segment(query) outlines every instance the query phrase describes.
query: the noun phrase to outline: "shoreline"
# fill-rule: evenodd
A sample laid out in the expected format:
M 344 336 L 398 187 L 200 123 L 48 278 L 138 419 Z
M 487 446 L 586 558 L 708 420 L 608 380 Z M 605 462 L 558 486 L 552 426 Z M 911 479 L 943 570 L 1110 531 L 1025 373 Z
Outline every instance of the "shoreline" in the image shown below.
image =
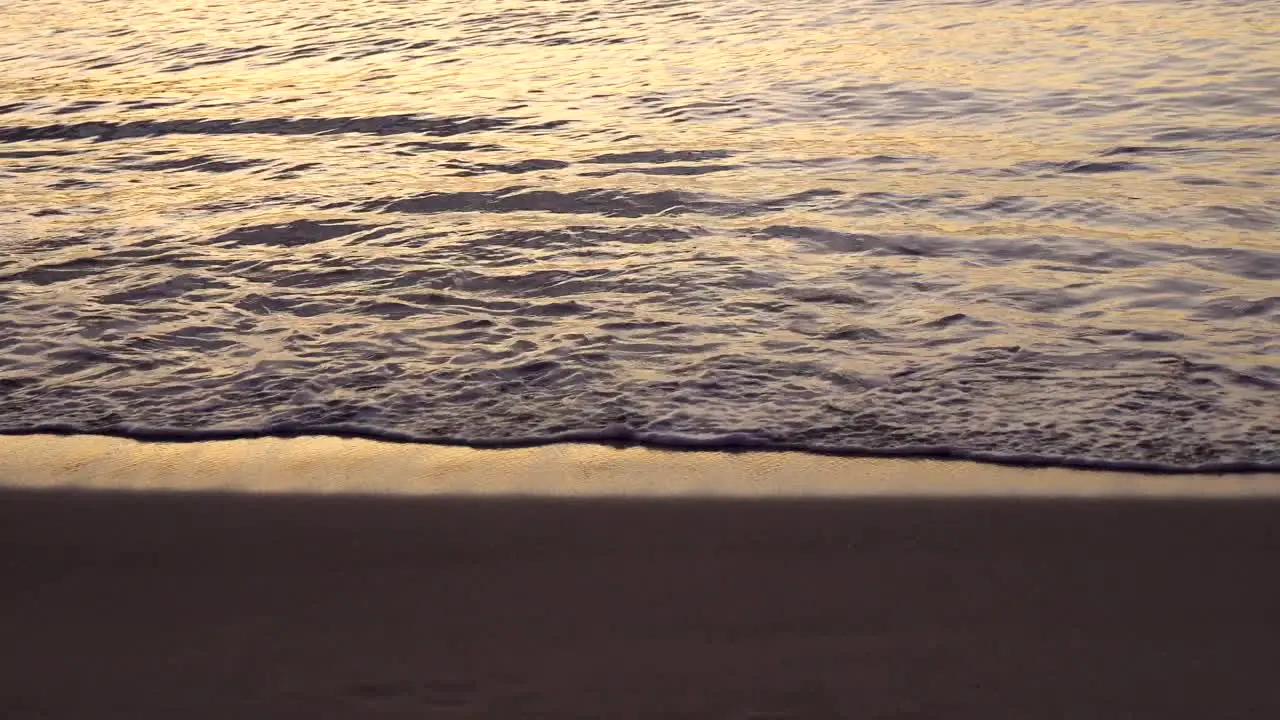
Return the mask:
M 421 447 L 461 448 L 480 451 L 532 449 L 541 447 L 585 445 L 611 448 L 616 450 L 638 448 L 664 452 L 773 453 L 796 453 L 850 459 L 959 461 L 1024 469 L 1051 468 L 1088 471 L 1107 471 L 1164 475 L 1280 474 L 1280 464 L 1233 460 L 1181 465 L 1135 460 L 1108 460 L 1033 454 L 1019 455 L 967 451 L 942 447 L 907 447 L 890 449 L 867 447 L 840 447 L 779 444 L 761 444 L 735 437 L 711 438 L 692 438 L 680 436 L 638 435 L 627 432 L 572 432 L 547 437 L 516 440 L 473 440 L 449 437 L 426 439 L 356 427 L 338 426 L 309 427 L 295 430 L 276 428 L 269 430 L 209 430 L 187 431 L 156 429 L 99 432 L 83 431 L 59 425 L 42 425 L 29 429 L 0 428 L 0 437 L 108 438 L 147 444 L 175 445 L 217 442 L 263 440 L 349 440 Z
M 0 435 L 0 487 L 207 491 L 278 493 L 587 497 L 975 497 L 1148 497 L 1192 498 L 1280 497 L 1280 473 L 1167 473 L 1006 465 L 972 461 L 843 456 L 787 451 L 679 450 L 572 443 L 493 449 L 320 436 L 171 442 L 131 440 L 104 435 Z

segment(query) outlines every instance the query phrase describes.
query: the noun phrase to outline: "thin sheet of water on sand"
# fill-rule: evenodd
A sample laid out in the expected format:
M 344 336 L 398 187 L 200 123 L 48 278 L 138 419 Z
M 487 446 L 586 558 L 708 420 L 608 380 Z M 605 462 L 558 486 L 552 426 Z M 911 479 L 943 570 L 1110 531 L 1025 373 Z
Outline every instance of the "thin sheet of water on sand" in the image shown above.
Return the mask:
M 739 452 L 677 451 L 638 447 L 620 448 L 588 444 L 558 444 L 524 448 L 484 449 L 328 437 L 270 438 L 198 442 L 147 442 L 99 436 L 0 436 L 0 484 L 18 487 L 100 489 L 510 496 L 772 497 L 835 496 L 1245 497 L 1280 496 L 1280 475 L 1273 473 L 1167 475 L 992 465 L 961 461 L 860 458 L 789 452 Z

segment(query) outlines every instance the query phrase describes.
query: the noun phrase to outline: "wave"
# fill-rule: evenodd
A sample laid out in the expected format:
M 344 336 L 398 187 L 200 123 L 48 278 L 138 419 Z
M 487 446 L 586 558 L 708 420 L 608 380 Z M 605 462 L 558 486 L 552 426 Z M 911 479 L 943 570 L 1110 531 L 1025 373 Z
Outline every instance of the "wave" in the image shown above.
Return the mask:
M 731 449 L 762 448 L 1153 470 L 1257 470 L 1280 464 L 1280 367 L 1276 366 L 1280 268 L 1276 103 L 1279 4 L 1191 0 L 1177 3 L 949 0 L 702 4 L 671 0 L 582 4 L 513 0 L 489 5 L 344 0 L 181 3 L 137 0 L 127 23 L 107 3 L 61 3 L 70 30 L 49 34 L 43 4 L 8 3 L 0 13 L 0 68 L 8 84 L 1 110 L 0 427 L 177 439 L 323 433 L 486 446 L 573 440 Z

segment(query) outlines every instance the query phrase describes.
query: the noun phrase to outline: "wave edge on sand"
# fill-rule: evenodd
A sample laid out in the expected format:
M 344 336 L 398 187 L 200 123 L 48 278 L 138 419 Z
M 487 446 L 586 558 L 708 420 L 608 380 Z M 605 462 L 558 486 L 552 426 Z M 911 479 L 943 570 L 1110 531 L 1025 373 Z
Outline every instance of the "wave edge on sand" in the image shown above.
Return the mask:
M 422 495 L 592 497 L 919 497 L 1280 497 L 1280 473 L 1252 467 L 1250 472 L 1229 472 L 1219 469 L 1153 472 L 1151 468 L 1072 468 L 1032 462 L 993 463 L 942 455 L 852 455 L 759 448 L 675 446 L 590 442 L 548 442 L 496 447 L 399 441 L 352 436 L 157 436 L 130 437 L 44 433 L 0 436 L 0 487 L 42 488 Z
M 362 440 L 393 444 L 470 448 L 478 450 L 520 449 L 563 444 L 594 444 L 617 448 L 647 448 L 663 451 L 731 452 L 791 452 L 857 459 L 954 460 L 1023 468 L 1056 468 L 1172 474 L 1280 473 L 1280 463 L 1239 460 L 1220 460 L 1191 464 L 1180 464 L 1135 460 L 1122 460 L 1050 454 L 984 452 L 942 445 L 913 445 L 885 448 L 865 446 L 769 441 L 743 433 L 697 435 L 674 433 L 637 432 L 623 426 L 594 430 L 581 430 L 511 439 L 494 439 L 447 436 L 424 437 L 405 432 L 354 425 L 297 426 L 288 424 L 259 428 L 211 428 L 189 429 L 143 427 L 89 432 L 73 426 L 50 424 L 23 428 L 0 428 L 0 437 L 41 435 L 63 437 L 105 437 L 147 443 L 190 443 L 237 440 L 327 438 Z

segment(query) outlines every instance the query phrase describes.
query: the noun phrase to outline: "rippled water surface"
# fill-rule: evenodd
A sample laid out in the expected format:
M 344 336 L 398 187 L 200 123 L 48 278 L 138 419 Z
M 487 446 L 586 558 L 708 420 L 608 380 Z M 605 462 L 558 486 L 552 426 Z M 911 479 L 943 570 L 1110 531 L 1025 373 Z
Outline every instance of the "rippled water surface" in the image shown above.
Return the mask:
M 344 432 L 479 443 L 598 437 L 672 443 L 937 453 L 1161 466 L 1280 466 L 1280 4 L 1253 0 L 752 0 L 211 1 L 151 0 L 34 0 L 0 8 L 0 431 L 51 429 L 139 434 Z

